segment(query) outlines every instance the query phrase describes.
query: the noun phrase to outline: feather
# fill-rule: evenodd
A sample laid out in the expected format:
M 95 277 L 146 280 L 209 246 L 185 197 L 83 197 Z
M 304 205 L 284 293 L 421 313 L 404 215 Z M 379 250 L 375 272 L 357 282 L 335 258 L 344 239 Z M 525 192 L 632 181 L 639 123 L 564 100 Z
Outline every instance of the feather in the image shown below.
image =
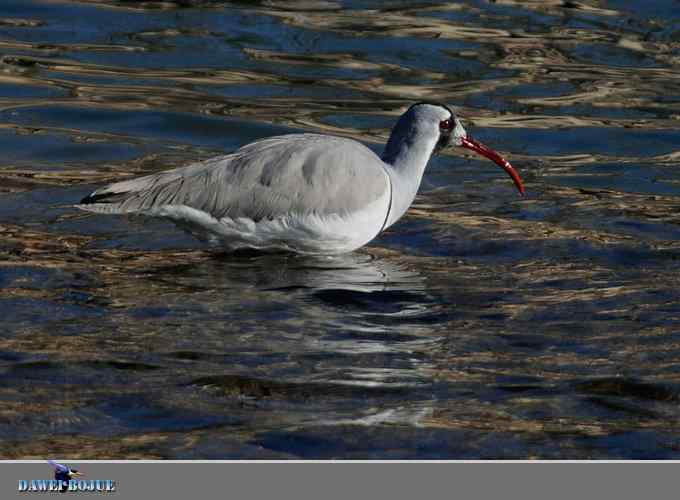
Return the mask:
M 269 138 L 252 143 L 231 154 L 161 173 L 111 184 L 96 191 L 82 200 L 78 208 L 101 213 L 139 213 L 157 216 L 168 212 L 162 208 L 170 206 L 183 206 L 202 211 L 218 220 L 246 218 L 256 222 L 284 216 L 314 214 L 318 215 L 345 214 L 358 211 L 384 196 L 388 188 L 387 175 L 379 158 L 369 149 L 360 143 L 349 139 L 312 134 L 294 134 Z

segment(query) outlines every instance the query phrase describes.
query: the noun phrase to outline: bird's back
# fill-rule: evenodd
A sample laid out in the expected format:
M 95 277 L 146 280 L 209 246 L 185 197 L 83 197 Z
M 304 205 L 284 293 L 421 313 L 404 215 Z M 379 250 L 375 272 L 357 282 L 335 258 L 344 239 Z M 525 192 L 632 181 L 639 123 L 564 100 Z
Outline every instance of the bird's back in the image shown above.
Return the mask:
M 167 206 L 183 206 L 202 211 L 217 219 L 228 218 L 245 218 L 256 221 L 295 214 L 313 213 L 321 216 L 356 212 L 382 198 L 389 189 L 389 180 L 382 161 L 367 147 L 351 139 L 313 134 L 293 134 L 264 139 L 245 146 L 234 153 L 165 172 L 112 184 L 96 191 L 81 201 L 80 208 L 101 213 L 154 213 Z

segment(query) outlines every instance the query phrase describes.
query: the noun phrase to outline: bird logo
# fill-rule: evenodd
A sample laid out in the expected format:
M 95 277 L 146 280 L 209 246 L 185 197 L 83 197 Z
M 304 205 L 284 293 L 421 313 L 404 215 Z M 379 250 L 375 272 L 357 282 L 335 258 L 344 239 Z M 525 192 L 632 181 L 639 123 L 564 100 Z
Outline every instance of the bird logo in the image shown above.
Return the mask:
M 54 467 L 54 479 L 61 482 L 61 491 L 64 492 L 68 489 L 68 483 L 76 476 L 83 475 L 78 470 L 74 469 L 62 464 L 56 462 L 52 460 L 48 460 L 48 463 Z

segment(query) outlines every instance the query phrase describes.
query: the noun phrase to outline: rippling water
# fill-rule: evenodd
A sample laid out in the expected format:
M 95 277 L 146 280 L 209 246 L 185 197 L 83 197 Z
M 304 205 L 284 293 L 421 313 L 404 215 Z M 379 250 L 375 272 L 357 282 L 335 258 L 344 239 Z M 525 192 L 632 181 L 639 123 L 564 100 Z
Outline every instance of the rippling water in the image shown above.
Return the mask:
M 680 458 L 680 197 L 680 12 L 677 1 L 367 1 L 261 1 L 3 0 L 0 10 L 0 432 L 1 458 L 414 458 Z M 216 255 L 169 224 L 135 218 L 91 216 L 68 206 L 103 183 L 166 169 L 232 150 L 254 139 L 289 131 L 320 131 L 358 138 L 380 151 L 396 117 L 410 104 L 427 98 L 454 104 L 471 132 L 509 157 L 526 181 L 529 196 L 520 200 L 506 176 L 493 164 L 454 150 L 432 160 L 421 192 L 408 216 L 363 250 L 341 257 L 313 259 L 282 255 Z

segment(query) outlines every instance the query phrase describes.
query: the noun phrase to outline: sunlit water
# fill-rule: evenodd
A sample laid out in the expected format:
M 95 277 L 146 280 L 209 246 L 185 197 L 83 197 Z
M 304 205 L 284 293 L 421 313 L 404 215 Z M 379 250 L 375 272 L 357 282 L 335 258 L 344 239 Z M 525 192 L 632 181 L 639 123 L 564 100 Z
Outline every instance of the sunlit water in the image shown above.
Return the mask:
M 677 2 L 626 1 L 292 2 L 2 0 L 0 11 L 0 457 L 5 458 L 457 458 L 680 458 L 680 127 L 680 11 Z M 304 258 L 288 255 L 217 255 L 169 224 L 130 217 L 92 216 L 69 207 L 98 185 L 229 152 L 254 139 L 290 131 L 319 131 L 357 138 L 380 151 L 395 119 L 411 103 L 428 98 L 455 105 L 472 134 L 507 155 L 526 181 L 528 197 L 519 199 L 509 179 L 492 163 L 456 150 L 432 160 L 421 193 L 407 217 L 361 251 L 335 258 Z

